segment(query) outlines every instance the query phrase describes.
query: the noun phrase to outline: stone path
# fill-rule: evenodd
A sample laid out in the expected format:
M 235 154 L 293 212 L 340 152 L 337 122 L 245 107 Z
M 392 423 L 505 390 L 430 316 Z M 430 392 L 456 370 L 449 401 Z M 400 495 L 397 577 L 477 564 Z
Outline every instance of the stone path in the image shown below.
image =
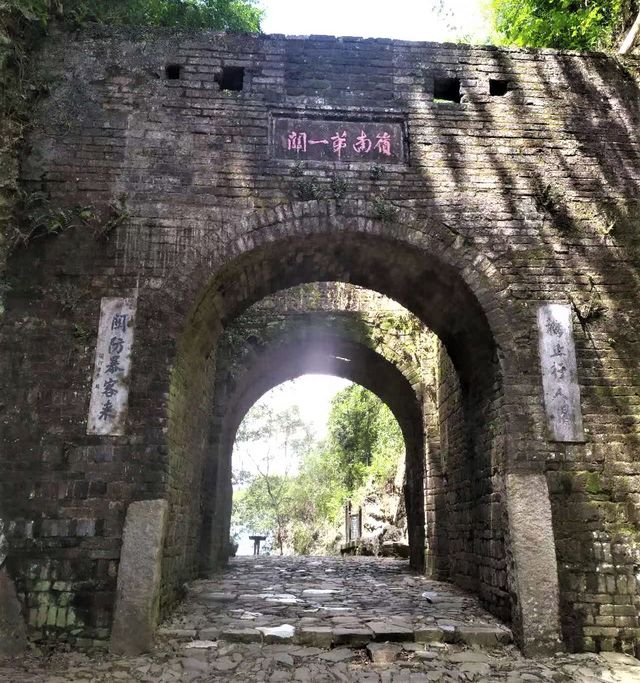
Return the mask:
M 212 639 L 240 642 L 293 642 L 324 648 L 343 645 L 363 646 L 372 641 L 464 642 L 469 645 L 496 646 L 512 642 L 511 632 L 480 606 L 475 598 L 449 584 L 429 580 L 410 571 L 406 561 L 365 557 L 327 558 L 268 557 L 234 559 L 225 573 L 215 579 L 193 582 L 184 603 L 160 632 L 163 637 Z
M 0 662 L 0 681 L 11 683 L 110 683 L 117 680 L 153 683 L 194 682 L 307 682 L 404 683 L 519 682 L 640 683 L 640 662 L 624 654 L 562 655 L 536 660 L 525 659 L 509 641 L 511 633 L 480 607 L 476 600 L 447 584 L 433 582 L 409 572 L 403 561 L 364 558 L 266 558 L 236 558 L 227 570 L 213 579 L 191 583 L 186 600 L 161 628 L 154 652 L 141 657 L 120 657 L 99 653 L 56 652 L 48 655 L 36 651 L 19 660 Z

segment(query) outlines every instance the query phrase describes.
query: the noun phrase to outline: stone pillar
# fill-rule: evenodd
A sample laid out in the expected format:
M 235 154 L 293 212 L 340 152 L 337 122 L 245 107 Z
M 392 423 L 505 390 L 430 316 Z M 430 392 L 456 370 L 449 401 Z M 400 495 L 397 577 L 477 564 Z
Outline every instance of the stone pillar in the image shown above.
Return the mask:
M 167 520 L 168 504 L 165 500 L 137 501 L 129 505 L 125 522 L 117 585 L 117 593 L 114 619 L 111 637 L 111 651 L 116 654 L 135 655 L 148 651 L 152 647 L 159 614 L 161 567 Z
M 232 461 L 233 443 L 225 434 L 218 451 L 214 514 L 212 522 L 212 536 L 210 570 L 216 571 L 226 563 L 229 555 L 229 544 L 233 494 L 232 477 Z
M 514 634 L 526 656 L 551 653 L 562 649 L 559 613 L 559 596 L 558 573 L 549 494 L 545 476 L 541 473 L 513 472 L 506 475 L 506 490 L 508 525 L 511 559 L 511 587 L 517 597 L 513 617 Z
M 15 587 L 7 572 L 6 568 L 1 568 L 0 573 L 0 656 L 12 657 L 20 654 L 26 649 L 26 629 Z
M 417 445 L 407 441 L 407 455 L 406 484 L 404 490 L 410 557 L 410 567 L 416 571 L 423 573 L 425 569 L 425 545 L 424 526 L 425 520 L 423 502 L 424 497 L 423 464 L 420 457 L 422 453 L 418 451 Z

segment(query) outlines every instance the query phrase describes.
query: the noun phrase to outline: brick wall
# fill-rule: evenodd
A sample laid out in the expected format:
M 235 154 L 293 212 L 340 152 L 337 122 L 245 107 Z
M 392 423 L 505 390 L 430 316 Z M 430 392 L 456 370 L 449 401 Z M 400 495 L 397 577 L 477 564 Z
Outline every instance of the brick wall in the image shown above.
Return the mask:
M 52 634 L 82 642 L 101 641 L 108 635 L 124 512 L 132 500 L 165 496 L 172 508 L 164 586 L 176 588 L 197 570 L 200 491 L 187 485 L 201 480 L 207 445 L 219 335 L 250 304 L 279 289 L 311 281 L 352 282 L 396 298 L 439 335 L 459 375 L 467 443 L 478 478 L 456 503 L 474 530 L 474 555 L 485 558 L 475 568 L 454 536 L 451 576 L 468 577 L 498 613 L 520 609 L 515 584 L 503 575 L 502 536 L 506 545 L 506 573 L 514 572 L 505 523 L 496 517 L 504 472 L 547 473 L 552 503 L 565 640 L 574 648 L 630 648 L 637 640 L 637 586 L 638 437 L 637 282 L 640 165 L 638 83 L 618 62 L 605 56 L 355 39 L 295 39 L 161 32 L 140 34 L 91 30 L 51 37 L 43 49 L 38 68 L 50 84 L 50 96 L 38 104 L 22 165 L 22 189 L 47 192 L 52 207 L 88 206 L 99 218 L 101 231 L 82 224 L 58 236 L 39 239 L 15 252 L 7 265 L 12 287 L 0 336 L 2 484 L 0 517 L 7 522 L 10 562 L 35 637 Z M 100 297 L 138 294 L 138 321 L 126 437 L 86 436 L 86 420 Z M 408 159 L 401 164 L 283 160 L 275 157 L 270 139 L 273 119 L 281 114 L 358 122 L 394 120 L 405 125 Z M 552 443 L 546 431 L 537 351 L 536 306 L 541 300 L 572 303 L 587 441 L 583 444 Z M 221 71 L 228 66 L 245 68 L 242 91 L 220 90 Z M 436 81 L 447 88 L 456 102 L 433 99 Z M 462 443 L 454 414 L 448 444 Z M 180 64 L 180 78 L 169 80 L 165 66 Z

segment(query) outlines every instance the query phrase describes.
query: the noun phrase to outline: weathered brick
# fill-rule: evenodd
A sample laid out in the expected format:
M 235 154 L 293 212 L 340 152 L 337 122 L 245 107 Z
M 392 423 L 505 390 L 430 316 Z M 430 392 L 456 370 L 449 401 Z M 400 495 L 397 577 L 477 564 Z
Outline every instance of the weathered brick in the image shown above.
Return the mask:
M 498 616 L 513 618 L 512 547 L 508 534 L 505 477 L 510 471 L 548 473 L 565 634 L 572 648 L 626 647 L 636 639 L 634 614 L 613 611 L 638 599 L 633 567 L 640 562 L 636 524 L 640 520 L 636 460 L 639 425 L 637 226 L 640 214 L 637 84 L 611 57 L 445 45 L 178 34 L 171 39 L 184 59 L 184 78 L 177 83 L 152 76 L 168 57 L 166 37 L 148 32 L 143 43 L 121 33 L 85 31 L 72 41 L 55 34 L 45 41 L 39 61 L 53 90 L 35 109 L 20 173 L 23 191 L 44 190 L 52 207 L 91 206 L 107 234 L 98 240 L 86 224 L 15 250 L 6 270 L 12 284 L 0 333 L 1 517 L 10 521 L 11 568 L 33 627 L 52 635 L 73 625 L 78 644 L 100 640 L 111 617 L 124 512 L 133 500 L 166 498 L 171 509 L 163 569 L 163 610 L 175 601 L 182 583 L 223 550 L 224 537 L 202 557 L 200 531 L 223 517 L 231 494 L 211 467 L 201 479 L 208 434 L 222 461 L 230 416 L 210 411 L 228 365 L 217 354 L 223 333 L 253 301 L 300 282 L 351 281 L 400 301 L 437 334 L 444 345 L 414 362 L 400 363 L 401 353 L 359 342 L 358 366 L 364 381 L 380 381 L 365 360 L 366 349 L 389 361 L 406 381 L 422 414 L 415 434 L 426 432 L 427 447 L 409 463 L 410 500 L 417 500 L 426 481 L 426 524 L 412 511 L 414 567 L 427 537 L 429 571 L 478 593 Z M 139 308 L 126 436 L 101 438 L 85 434 L 100 297 L 136 294 Z M 277 159 L 271 139 L 273 116 L 283 111 L 297 118 L 406 124 L 407 163 L 389 164 Z M 553 443 L 545 430 L 534 312 L 541 301 L 571 302 L 586 443 Z M 228 61 L 246 66 L 244 92 L 221 93 L 212 76 Z M 443 75 L 460 78 L 462 102 L 434 102 L 433 81 Z M 496 75 L 515 85 L 504 97 L 490 96 L 487 82 Z M 47 582 L 48 604 L 31 603 L 35 580 Z M 248 384 L 266 368 L 246 360 L 243 376 Z M 335 320 L 331 329 L 355 345 L 354 332 Z M 66 609 L 50 582 L 68 582 Z M 200 503 L 213 500 L 203 522 Z M 344 196 L 338 196 L 336 178 L 345 180 Z M 615 628 L 596 621 L 613 616 Z

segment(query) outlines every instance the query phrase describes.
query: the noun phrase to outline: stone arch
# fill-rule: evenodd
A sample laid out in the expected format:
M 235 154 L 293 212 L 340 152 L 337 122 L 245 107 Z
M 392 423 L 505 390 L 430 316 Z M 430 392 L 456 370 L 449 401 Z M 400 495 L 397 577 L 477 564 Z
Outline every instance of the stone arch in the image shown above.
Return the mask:
M 208 520 L 206 513 L 202 533 L 202 555 L 214 568 L 224 559 L 226 541 L 228 537 L 231 508 L 230 470 L 233 445 L 237 428 L 250 407 L 264 394 L 281 383 L 309 373 L 332 375 L 348 379 L 372 391 L 389 407 L 398 422 L 405 442 L 407 473 L 406 505 L 411 514 L 409 529 L 410 560 L 412 567 L 420 571 L 424 570 L 424 512 L 422 496 L 422 477 L 424 452 L 421 408 L 413 388 L 397 367 L 373 350 L 345 336 L 325 333 L 316 335 L 305 344 L 300 336 L 291 337 L 287 343 L 275 345 L 256 357 L 236 384 L 224 403 L 218 446 L 206 462 L 211 469 L 205 476 L 205 481 L 215 483 L 210 493 L 215 505 Z M 221 401 L 223 392 L 216 391 L 216 398 Z
M 393 222 L 376 220 L 373 203 L 363 201 L 344 202 L 339 205 L 328 200 L 293 203 L 254 213 L 244 221 L 228 240 L 200 240 L 195 248 L 185 247 L 180 263 L 168 274 L 162 291 L 150 297 L 149 306 L 155 315 L 178 315 L 181 320 L 190 319 L 193 323 L 203 310 L 203 303 L 216 288 L 224 270 L 228 276 L 234 268 L 239 273 L 251 254 L 267 251 L 278 243 L 300 241 L 309 244 L 315 239 L 321 247 L 334 237 L 355 236 L 380 240 L 384 244 L 423 253 L 427 259 L 446 268 L 472 292 L 499 348 L 517 348 L 516 335 L 512 333 L 514 320 L 525 323 L 523 312 L 505 298 L 511 282 L 490 260 L 483 252 L 462 236 L 452 226 L 412 208 L 412 202 L 394 202 L 397 212 Z M 273 288 L 267 287 L 218 310 L 220 317 L 226 320 L 262 297 L 272 293 Z M 505 372 L 509 370 L 509 357 L 504 355 Z M 355 282 L 348 276 L 334 280 Z M 380 292 L 388 288 L 380 286 L 370 288 Z M 218 299 L 213 306 L 223 301 Z
M 529 369 L 537 366 L 534 344 L 521 343 L 534 338 L 535 320 L 527 309 L 506 301 L 510 280 L 453 228 L 412 211 L 409 204 L 399 205 L 393 223 L 373 219 L 374 210 L 370 203 L 307 202 L 268 210 L 251 217 L 235 237 L 196 254 L 185 254 L 185 264 L 169 278 L 169 287 L 141 302 L 141 318 L 147 322 L 146 335 L 169 335 L 165 348 L 174 360 L 164 424 L 168 442 L 167 484 L 174 514 L 168 542 L 198 536 L 188 527 L 195 514 L 193 497 L 181 483 L 199 475 L 203 458 L 206 409 L 215 366 L 215 342 L 226 325 L 247 306 L 271 292 L 303 282 L 330 280 L 349 282 L 373 289 L 399 301 L 439 335 L 458 372 L 464 396 L 465 434 L 473 459 L 482 460 L 482 482 L 470 482 L 486 492 L 488 521 L 504 535 L 502 556 L 495 560 L 505 567 L 500 586 L 489 587 L 487 595 L 500 594 L 496 611 L 504 615 L 508 608 L 517 635 L 524 649 L 555 648 L 558 641 L 557 576 L 548 494 L 542 471 L 544 457 L 542 405 L 530 397 L 540 397 L 539 375 Z M 166 554 L 174 560 L 166 581 L 182 580 L 194 570 L 190 553 L 173 546 Z M 525 517 L 535 509 L 535 525 Z M 491 537 L 478 542 L 491 547 Z
M 422 493 L 422 476 L 424 455 L 421 408 L 415 391 L 400 369 L 378 352 L 341 330 L 338 325 L 332 330 L 309 327 L 290 333 L 286 328 L 263 351 L 251 358 L 227 395 L 227 384 L 217 381 L 214 397 L 214 410 L 218 424 L 212 435 L 214 458 L 208 457 L 207 466 L 214 469 L 204 480 L 210 484 L 208 498 L 220 498 L 222 508 L 218 505 L 218 515 L 210 515 L 224 520 L 224 529 L 217 528 L 214 521 L 210 526 L 216 540 L 211 542 L 209 530 L 204 532 L 202 557 L 207 558 L 210 566 L 219 564 L 227 535 L 230 510 L 229 469 L 235 432 L 245 414 L 261 395 L 278 384 L 307 373 L 332 374 L 356 382 L 379 396 L 389 407 L 397 419 L 403 434 L 406 446 L 407 469 L 412 472 L 411 507 L 415 512 L 415 521 L 410 532 L 411 564 L 418 570 L 424 569 L 424 515 Z
M 423 346 L 430 344 L 434 337 L 430 330 L 414 315 L 397 303 L 378 293 L 349 284 L 333 282 L 319 282 L 291 288 L 265 298 L 242 313 L 226 329 L 218 351 L 233 366 L 247 364 L 246 356 L 260 353 L 264 344 L 272 345 L 288 340 L 291 334 L 301 335 L 300 343 L 305 343 L 315 335 L 341 328 L 339 333 L 377 352 L 397 368 L 419 394 L 422 390 L 420 386 L 422 360 L 418 358 L 416 344 Z M 407 349 L 407 338 L 414 343 Z

